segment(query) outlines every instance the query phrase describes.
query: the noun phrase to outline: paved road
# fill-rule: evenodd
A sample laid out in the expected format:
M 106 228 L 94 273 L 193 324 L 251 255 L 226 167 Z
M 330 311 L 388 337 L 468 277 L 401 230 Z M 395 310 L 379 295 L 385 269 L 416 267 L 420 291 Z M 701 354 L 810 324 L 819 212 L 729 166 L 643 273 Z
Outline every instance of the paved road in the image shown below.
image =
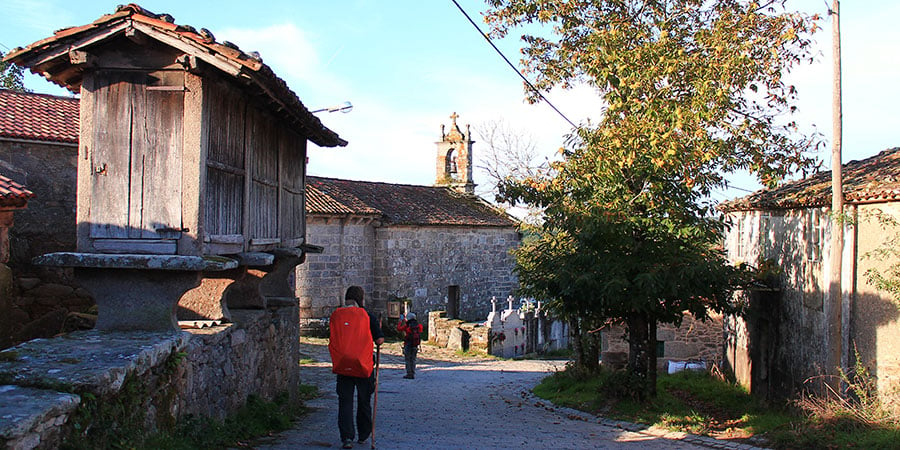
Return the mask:
M 603 420 L 565 408 L 558 408 L 530 394 L 530 389 L 549 372 L 561 368 L 562 361 L 501 361 L 457 357 L 445 350 L 423 345 L 416 380 L 402 379 L 405 373 L 398 345 L 383 346 L 375 433 L 378 449 L 510 449 L 533 448 L 573 449 L 614 448 L 651 450 L 658 449 L 711 448 L 748 449 L 753 447 L 656 430 L 643 430 L 636 426 Z M 322 396 L 307 403 L 311 410 L 293 429 L 254 445 L 258 449 L 307 449 L 340 448 L 337 426 L 337 400 L 325 341 L 304 339 L 301 351 L 319 362 L 302 366 L 301 375 L 304 383 L 318 385 Z M 368 443 L 353 445 L 358 449 L 371 448 Z

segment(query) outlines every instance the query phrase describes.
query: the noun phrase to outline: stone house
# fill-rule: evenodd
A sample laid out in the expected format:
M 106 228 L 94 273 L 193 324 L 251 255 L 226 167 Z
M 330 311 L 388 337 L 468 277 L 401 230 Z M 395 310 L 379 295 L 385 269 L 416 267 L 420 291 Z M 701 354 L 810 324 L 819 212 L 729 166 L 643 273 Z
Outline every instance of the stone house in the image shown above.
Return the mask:
M 883 245 L 889 245 L 899 229 L 882 218 L 900 218 L 900 148 L 893 148 L 866 159 L 843 164 L 843 191 L 845 210 L 843 255 L 835 256 L 830 250 L 832 235 L 830 172 L 821 172 L 774 189 L 762 190 L 720 205 L 731 224 L 725 238 L 725 246 L 731 261 L 766 267 L 773 281 L 769 287 L 752 290 L 741 299 L 748 305 L 747 319 L 730 317 L 726 320 L 726 364 L 740 382 L 759 395 L 772 398 L 793 394 L 803 388 L 806 380 L 823 373 L 826 359 L 826 326 L 831 319 L 825 307 L 831 283 L 830 262 L 833 257 L 843 257 L 842 281 L 843 300 L 840 324 L 842 339 L 842 366 L 855 364 L 855 353 L 876 378 L 879 392 L 885 394 L 895 389 L 900 378 L 900 311 L 887 293 L 878 290 L 868 280 L 866 274 L 870 269 L 884 269 L 896 262 L 872 256 L 870 252 Z
M 401 301 L 424 319 L 431 310 L 446 310 L 449 317 L 482 322 L 491 310 L 491 298 L 505 299 L 517 286 L 517 278 L 513 272 L 514 260 L 510 253 L 520 242 L 516 221 L 504 212 L 473 194 L 475 185 L 472 179 L 472 141 L 469 133 L 459 130 L 454 113 L 449 132 L 442 128 L 441 140 L 437 142 L 436 182 L 434 186 L 409 185 L 308 176 L 307 204 L 309 242 L 324 247 L 323 254 L 308 254 L 308 264 L 297 267 L 296 292 L 301 302 L 301 325 L 311 328 L 321 326 L 334 308 L 339 306 L 345 289 L 352 284 L 364 287 L 371 308 L 390 317 L 398 316 Z
M 75 250 L 76 158 L 78 138 L 79 100 L 75 98 L 0 90 L 0 169 L 11 181 L 28 187 L 36 196 L 28 200 L 28 208 L 17 211 L 8 231 L 7 264 L 12 277 L 0 322 L 0 347 L 37 337 L 48 337 L 58 333 L 69 313 L 86 311 L 94 303 L 85 291 L 77 288 L 70 271 L 38 267 L 31 264 L 32 258 L 50 252 Z

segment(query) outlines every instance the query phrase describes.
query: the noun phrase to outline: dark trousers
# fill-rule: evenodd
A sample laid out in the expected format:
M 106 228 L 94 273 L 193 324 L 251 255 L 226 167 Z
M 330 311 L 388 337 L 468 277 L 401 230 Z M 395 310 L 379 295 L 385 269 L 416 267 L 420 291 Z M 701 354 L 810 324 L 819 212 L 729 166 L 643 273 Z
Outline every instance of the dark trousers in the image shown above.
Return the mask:
M 418 346 L 404 345 L 403 350 L 405 365 L 407 376 L 412 377 L 415 375 L 416 359 L 418 350 Z
M 342 441 L 354 439 L 353 407 L 354 403 L 353 395 L 355 390 L 357 395 L 356 428 L 359 440 L 368 438 L 372 430 L 372 420 L 371 397 L 374 391 L 375 383 L 374 376 L 367 378 L 362 378 L 339 375 L 337 377 L 336 390 L 339 400 L 338 423 L 340 435 Z

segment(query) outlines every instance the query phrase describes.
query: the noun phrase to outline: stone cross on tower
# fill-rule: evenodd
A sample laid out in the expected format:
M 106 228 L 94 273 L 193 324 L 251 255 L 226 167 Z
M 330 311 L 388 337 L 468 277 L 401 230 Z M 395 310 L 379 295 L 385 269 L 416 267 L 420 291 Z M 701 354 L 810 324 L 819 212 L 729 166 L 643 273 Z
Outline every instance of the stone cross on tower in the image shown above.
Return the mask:
M 471 131 L 467 125 L 465 134 L 457 125 L 458 114 L 454 112 L 450 115 L 451 123 L 448 131 L 442 123 L 441 128 L 441 140 L 437 142 L 436 169 L 436 186 L 447 186 L 464 193 L 474 194 L 475 183 L 473 181 L 473 163 L 472 148 L 474 143 L 471 139 Z

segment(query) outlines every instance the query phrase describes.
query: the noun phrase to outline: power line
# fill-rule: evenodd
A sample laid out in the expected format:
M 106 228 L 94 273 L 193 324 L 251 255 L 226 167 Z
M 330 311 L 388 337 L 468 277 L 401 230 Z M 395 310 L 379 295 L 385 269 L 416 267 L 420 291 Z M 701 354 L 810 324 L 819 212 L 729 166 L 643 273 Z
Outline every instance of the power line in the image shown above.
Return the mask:
M 558 114 L 574 128 L 579 128 L 568 118 L 541 93 L 519 70 L 502 52 L 485 33 L 481 30 L 479 26 L 459 4 L 456 0 L 451 0 L 472 25 L 501 57 L 518 75 L 534 93 L 535 93 L 545 102 Z

